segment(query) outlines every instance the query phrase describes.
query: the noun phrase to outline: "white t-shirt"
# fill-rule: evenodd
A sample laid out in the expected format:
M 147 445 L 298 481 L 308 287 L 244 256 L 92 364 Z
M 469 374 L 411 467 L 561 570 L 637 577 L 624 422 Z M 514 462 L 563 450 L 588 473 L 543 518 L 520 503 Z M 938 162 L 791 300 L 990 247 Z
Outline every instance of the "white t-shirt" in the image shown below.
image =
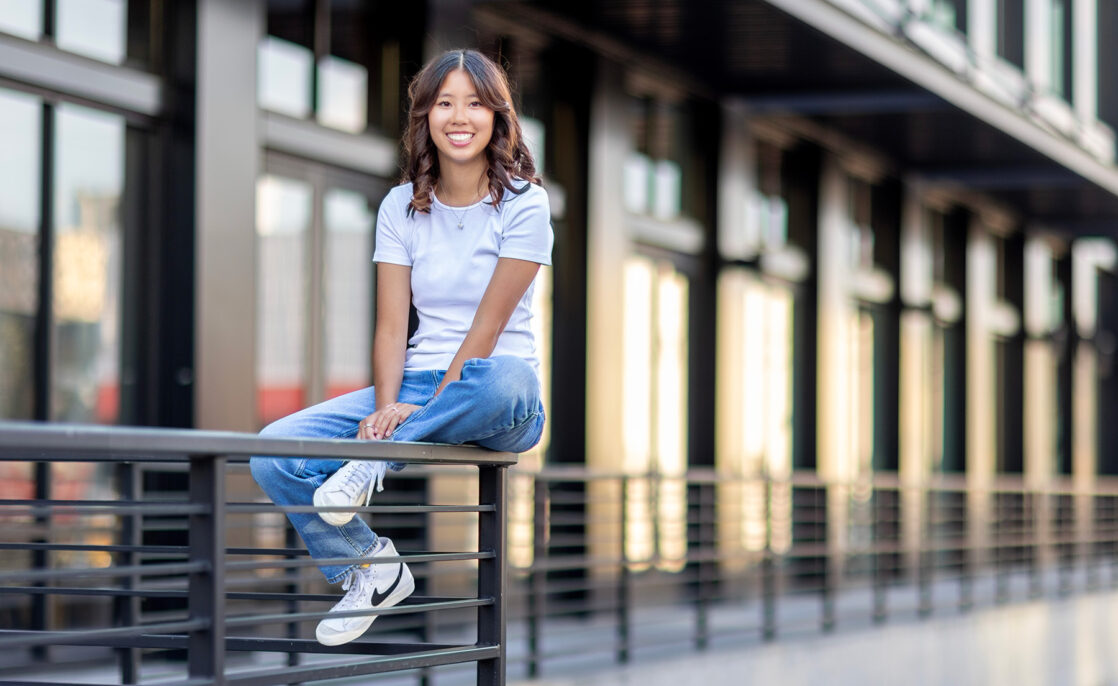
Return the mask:
M 506 190 L 498 210 L 488 203 L 488 197 L 469 207 L 448 207 L 433 197 L 430 213 L 413 212 L 409 218 L 406 208 L 412 196 L 411 182 L 391 189 L 378 209 L 374 262 L 411 266 L 412 301 L 418 313 L 419 325 L 407 346 L 405 370 L 447 370 L 466 335 L 500 256 L 550 265 L 553 239 L 548 198 L 542 187 L 534 184 L 518 195 Z M 492 354 L 521 357 L 539 371 L 539 363 L 531 327 L 533 283 L 518 303 Z

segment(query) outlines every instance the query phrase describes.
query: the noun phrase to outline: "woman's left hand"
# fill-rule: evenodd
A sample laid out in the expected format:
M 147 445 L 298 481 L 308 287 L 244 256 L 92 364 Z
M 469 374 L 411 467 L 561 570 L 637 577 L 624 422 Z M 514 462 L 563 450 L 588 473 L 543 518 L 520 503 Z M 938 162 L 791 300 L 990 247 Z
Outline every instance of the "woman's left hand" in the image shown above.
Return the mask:
M 397 426 L 405 421 L 415 410 L 419 409 L 420 405 L 398 402 L 386 406 L 372 414 L 361 422 L 357 437 L 361 438 L 378 440 L 390 438 Z

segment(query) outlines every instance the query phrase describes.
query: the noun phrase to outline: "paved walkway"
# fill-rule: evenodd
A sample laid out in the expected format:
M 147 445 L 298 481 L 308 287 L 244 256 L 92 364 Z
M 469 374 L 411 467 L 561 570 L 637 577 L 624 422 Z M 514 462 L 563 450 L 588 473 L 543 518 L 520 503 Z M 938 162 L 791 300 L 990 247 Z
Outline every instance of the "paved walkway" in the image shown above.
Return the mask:
M 514 686 L 742 686 L 748 684 L 855 686 L 872 685 L 945 686 L 1118 686 L 1118 592 L 1101 592 L 979 610 L 923 620 L 795 638 L 733 650 L 719 649 L 691 656 L 645 661 L 631 666 L 535 680 L 513 680 Z
M 691 652 L 686 638 L 657 649 L 647 642 L 636 650 L 630 667 L 616 667 L 612 661 L 615 628 L 593 622 L 548 627 L 547 649 L 563 661 L 544 664 L 544 679 L 525 679 L 524 626 L 516 622 L 509 625 L 509 686 L 807 686 L 1118 686 L 1118 591 L 1081 592 L 1062 598 L 1053 591 L 1040 600 L 993 606 L 988 583 L 976 587 L 977 608 L 962 614 L 951 601 L 955 585 L 945 582 L 934 593 L 940 601 L 932 617 L 917 620 L 911 590 L 899 589 L 891 598 L 889 621 L 880 625 L 843 619 L 833 633 L 821 634 L 818 628 L 818 598 L 807 597 L 798 602 L 782 600 L 782 635 L 771 644 L 724 633 L 730 625 L 712 614 L 712 637 L 717 646 L 700 653 Z M 118 683 L 115 667 L 83 668 L 74 666 L 28 676 L 30 680 L 95 684 Z M 349 685 L 416 686 L 415 675 L 391 674 L 332 682 Z M 437 670 L 434 686 L 470 686 L 475 682 L 471 665 L 447 671 Z M 183 677 L 183 665 L 157 662 L 144 670 L 144 684 Z M 635 616 L 634 630 L 650 640 L 662 628 L 665 610 Z M 281 665 L 279 654 L 234 655 L 234 670 Z M 866 592 L 849 592 L 840 598 L 847 609 L 839 618 L 853 618 L 855 608 L 869 608 L 871 599 Z M 674 628 L 690 629 L 690 619 L 677 611 Z M 740 622 L 743 613 L 729 606 L 721 609 Z M 331 656 L 310 656 L 309 661 L 337 659 Z M 0 679 L 22 676 L 0 673 Z M 587 645 L 600 648 L 593 654 Z M 1018 594 L 1026 587 L 1017 583 Z

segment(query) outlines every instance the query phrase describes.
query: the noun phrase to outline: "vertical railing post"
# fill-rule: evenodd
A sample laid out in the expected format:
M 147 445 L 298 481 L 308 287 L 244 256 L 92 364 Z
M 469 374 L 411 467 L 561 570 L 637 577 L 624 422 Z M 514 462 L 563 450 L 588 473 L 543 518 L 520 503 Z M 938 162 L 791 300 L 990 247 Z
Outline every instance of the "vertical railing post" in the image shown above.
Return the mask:
M 541 627 L 545 610 L 546 579 L 547 573 L 545 562 L 547 557 L 548 539 L 548 514 L 547 510 L 548 482 L 537 475 L 534 481 L 533 496 L 533 557 L 528 580 L 528 676 L 534 679 L 540 676 L 540 667 Z
M 832 510 L 832 505 L 837 499 L 843 521 L 847 527 L 850 522 L 850 485 L 846 483 L 840 485 L 833 482 L 823 485 L 823 501 L 821 505 L 826 523 L 825 534 L 826 541 L 822 574 L 820 628 L 822 632 L 834 631 L 836 620 L 835 596 L 842 572 L 845 565 L 846 544 L 832 539 L 832 517 L 836 515 Z M 835 496 L 836 491 L 840 497 Z
M 767 641 L 775 639 L 777 631 L 776 620 L 776 598 L 777 592 L 775 574 L 775 563 L 772 543 L 773 499 L 773 480 L 766 475 L 762 484 L 764 501 L 765 527 L 766 531 L 761 563 L 762 631 L 762 638 Z
M 626 557 L 627 553 L 627 520 L 629 488 L 629 476 L 621 477 L 619 530 L 619 541 L 620 545 L 619 558 L 620 567 L 618 578 L 617 605 L 618 636 L 617 661 L 623 664 L 628 663 L 630 656 L 630 600 L 631 596 L 630 589 L 631 579 Z
M 889 499 L 884 496 L 887 491 L 875 485 L 871 485 L 871 501 L 874 513 L 873 524 L 874 529 L 873 538 L 875 544 L 871 546 L 873 585 L 872 612 L 872 620 L 876 623 L 884 622 L 887 617 L 887 572 L 884 560 L 886 553 L 876 548 L 876 544 L 882 542 L 884 533 L 889 531 L 889 541 L 898 540 L 892 534 L 898 528 L 899 522 L 887 519 L 890 509 L 888 505 Z M 896 492 L 898 506 L 900 501 L 899 488 Z
M 702 651 L 708 648 L 710 636 L 709 619 L 709 596 L 713 594 L 710 587 L 716 582 L 717 574 L 715 556 L 716 547 L 714 522 L 711 520 L 714 509 L 712 493 L 715 486 L 700 479 L 693 489 L 697 494 L 696 520 L 697 542 L 696 548 L 699 553 L 699 560 L 696 564 L 697 571 L 696 606 L 696 625 L 695 648 Z
M 203 512 L 190 514 L 189 527 L 190 561 L 203 563 L 203 569 L 188 575 L 188 608 L 191 619 L 205 619 L 206 625 L 190 632 L 188 638 L 189 678 L 212 680 L 214 684 L 224 684 L 225 626 L 224 559 L 225 549 L 225 456 L 192 455 L 190 459 L 189 494 L 191 504 L 202 504 Z
M 1045 527 L 1041 524 L 1041 516 L 1042 508 L 1039 502 L 1043 496 L 1036 490 L 1030 490 L 1027 496 L 1028 507 L 1025 518 L 1029 524 L 1031 536 L 1031 562 L 1029 570 L 1029 597 L 1034 599 L 1043 596 L 1044 552 L 1043 548 Z
M 974 574 L 977 573 L 976 553 L 969 544 L 971 539 L 969 533 L 971 529 L 970 521 L 975 514 L 972 509 L 972 503 L 965 493 L 959 500 L 961 508 L 961 530 L 965 532 L 967 544 L 960 550 L 959 605 L 960 611 L 968 611 L 973 608 L 974 602 L 973 592 Z
M 285 602 L 287 613 L 294 614 L 299 611 L 299 602 L 297 598 L 299 591 L 299 567 L 287 567 L 282 574 L 289 581 L 285 586 L 285 591 L 289 599 Z M 285 516 L 284 529 L 284 545 L 288 550 L 297 549 L 300 545 L 298 535 L 293 525 Z M 299 623 L 293 621 L 286 624 L 286 634 L 289 639 L 299 639 L 300 631 Z M 294 651 L 289 651 L 286 657 L 286 665 L 291 666 L 297 666 L 300 662 L 301 653 Z M 292 560 L 298 558 L 297 554 L 287 554 L 284 559 Z
M 479 532 L 478 544 L 479 552 L 491 552 L 492 557 L 478 561 L 478 598 L 491 599 L 492 603 L 478 608 L 478 625 L 477 629 L 478 645 L 498 647 L 498 657 L 477 661 L 477 686 L 503 686 L 505 682 L 506 627 L 505 602 L 507 555 L 507 545 L 505 521 L 507 482 L 507 470 L 505 466 L 484 465 L 479 467 L 479 505 L 493 505 L 493 511 L 479 513 Z
M 1012 551 L 1006 540 L 1014 536 L 1013 501 L 1012 492 L 994 492 L 992 499 L 994 518 L 992 525 L 994 530 L 994 548 L 988 558 L 993 560 L 995 588 L 995 604 L 1003 604 L 1009 601 L 1009 586 L 1010 582 Z
M 135 463 L 117 464 L 116 477 L 120 498 L 125 501 L 135 501 L 139 499 L 140 492 L 139 471 Z M 139 622 L 139 598 L 134 595 L 124 595 L 114 599 L 114 612 L 117 626 L 136 626 Z M 135 684 L 139 682 L 139 649 L 131 647 L 117 649 L 121 684 Z M 141 544 L 142 515 L 138 514 L 122 515 L 119 539 L 121 545 L 135 547 Z M 119 566 L 131 566 L 137 563 L 137 554 L 131 550 L 120 553 Z M 139 575 L 133 575 L 122 578 L 123 589 L 133 590 L 138 586 Z
M 918 530 L 917 553 L 916 562 L 917 568 L 918 606 L 917 610 L 920 617 L 925 617 L 931 614 L 933 608 L 932 587 L 932 569 L 937 552 L 936 519 L 937 513 L 936 508 L 937 492 L 931 489 L 923 489 L 922 499 L 924 513 Z

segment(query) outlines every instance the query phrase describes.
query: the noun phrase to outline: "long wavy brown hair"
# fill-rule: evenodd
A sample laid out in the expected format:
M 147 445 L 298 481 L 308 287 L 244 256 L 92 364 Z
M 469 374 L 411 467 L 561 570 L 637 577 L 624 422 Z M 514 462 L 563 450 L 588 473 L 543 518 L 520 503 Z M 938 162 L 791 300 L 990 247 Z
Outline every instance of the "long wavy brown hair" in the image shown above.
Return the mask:
M 511 91 L 505 73 L 496 63 L 474 49 L 450 50 L 429 62 L 413 79 L 408 89 L 409 103 L 408 127 L 404 137 L 406 160 L 402 181 L 413 183 L 413 196 L 408 206 L 408 212 L 429 212 L 432 194 L 439 178 L 439 163 L 437 151 L 429 133 L 428 114 L 434 105 L 447 75 L 454 70 L 463 70 L 470 80 L 482 105 L 494 112 L 493 134 L 486 149 L 489 196 L 493 205 L 497 207 L 506 189 L 514 193 L 524 192 L 528 186 L 526 182 L 519 188 L 514 185 L 513 178 L 539 184 L 534 161 L 523 139 L 520 123 L 512 103 Z

